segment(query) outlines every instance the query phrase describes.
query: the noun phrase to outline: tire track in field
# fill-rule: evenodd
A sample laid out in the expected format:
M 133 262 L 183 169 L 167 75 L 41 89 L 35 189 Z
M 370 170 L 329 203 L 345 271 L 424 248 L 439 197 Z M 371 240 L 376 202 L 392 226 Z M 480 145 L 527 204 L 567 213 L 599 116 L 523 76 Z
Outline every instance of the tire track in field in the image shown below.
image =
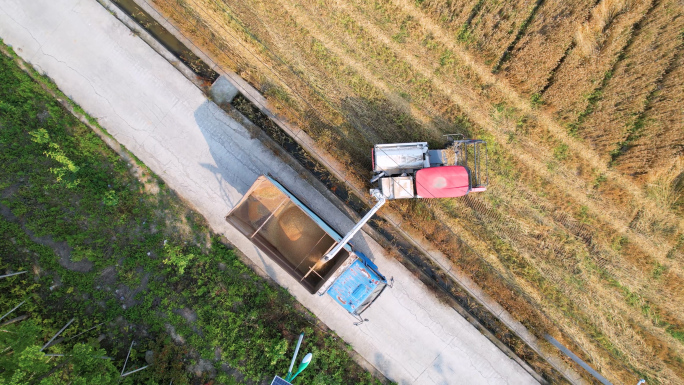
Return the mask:
M 524 99 L 510 86 L 506 80 L 491 73 L 490 69 L 482 64 L 463 48 L 455 42 L 448 32 L 434 22 L 426 15 L 407 0 L 389 0 L 407 14 L 415 18 L 426 31 L 432 33 L 435 39 L 454 52 L 464 64 L 471 68 L 480 78 L 482 82 L 494 85 L 514 106 L 523 112 L 537 119 L 558 140 L 567 145 L 571 152 L 591 167 L 604 175 L 609 179 L 614 181 L 616 185 L 621 186 L 638 204 L 651 212 L 656 213 L 666 221 L 671 221 L 677 223 L 680 232 L 684 232 L 684 222 L 669 210 L 664 210 L 657 206 L 634 181 L 611 168 L 602 160 L 597 153 L 578 140 L 571 137 L 563 127 L 547 114 L 532 107 L 531 103 Z M 659 239 L 657 243 L 671 245 L 664 240 Z
M 488 130 L 497 140 L 514 158 L 537 174 L 552 182 L 562 191 L 571 196 L 574 201 L 585 206 L 603 222 L 610 225 L 617 234 L 627 236 L 641 249 L 642 253 L 649 256 L 654 260 L 662 264 L 671 262 L 665 256 L 672 246 L 655 236 L 651 239 L 643 236 L 629 227 L 629 219 L 622 219 L 624 212 L 620 208 L 612 207 L 606 202 L 597 202 L 588 198 L 586 192 L 586 186 L 570 184 L 570 180 L 577 180 L 568 173 L 564 176 L 556 172 L 550 172 L 545 163 L 535 158 L 534 154 L 528 153 L 523 154 L 520 148 L 515 148 L 507 142 L 506 130 L 511 127 L 500 127 L 492 118 L 487 110 L 483 111 L 482 101 L 468 96 L 477 94 L 465 86 L 457 87 L 449 87 L 426 66 L 419 62 L 418 58 L 406 52 L 400 44 L 396 43 L 383 31 L 345 3 L 339 3 L 339 8 L 345 11 L 360 27 L 364 29 L 379 43 L 389 48 L 400 59 L 409 65 L 422 76 L 430 81 L 439 92 L 446 96 L 463 110 L 475 123 Z M 552 152 L 542 148 L 537 148 L 537 154 L 546 159 L 552 159 Z M 497 81 L 492 73 L 486 72 L 493 83 Z M 678 275 L 684 279 L 684 272 L 677 271 Z M 529 104 L 527 108 L 531 111 Z

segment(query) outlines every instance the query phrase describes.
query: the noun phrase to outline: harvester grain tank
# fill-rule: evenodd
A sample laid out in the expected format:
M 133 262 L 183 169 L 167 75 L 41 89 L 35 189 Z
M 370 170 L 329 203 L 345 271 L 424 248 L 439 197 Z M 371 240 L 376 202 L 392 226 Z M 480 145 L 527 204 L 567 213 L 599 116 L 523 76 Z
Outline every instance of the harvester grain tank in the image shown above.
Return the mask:
M 376 265 L 362 253 L 354 250 L 349 242 L 354 236 L 388 200 L 411 198 L 439 198 L 463 196 L 471 192 L 484 191 L 487 185 L 486 154 L 486 144 L 480 140 L 452 140 L 445 150 L 430 150 L 426 142 L 375 145 L 373 149 L 373 173 L 371 194 L 376 200 L 375 206 L 343 237 L 273 177 L 261 175 L 227 216 L 226 220 L 247 237 L 264 253 L 271 258 L 312 294 L 329 295 L 347 311 L 361 321 L 360 314 L 368 308 L 388 286 L 388 281 L 379 271 Z

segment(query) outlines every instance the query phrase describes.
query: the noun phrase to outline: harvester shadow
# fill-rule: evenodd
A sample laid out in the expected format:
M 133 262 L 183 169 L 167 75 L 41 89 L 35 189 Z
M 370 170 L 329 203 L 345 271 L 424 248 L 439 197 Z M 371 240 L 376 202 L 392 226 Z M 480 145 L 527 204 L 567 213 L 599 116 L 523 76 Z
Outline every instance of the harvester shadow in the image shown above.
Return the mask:
M 430 147 L 437 148 L 443 146 L 445 141 L 443 135 L 457 133 L 471 138 L 470 126 L 463 118 L 456 116 L 446 118 L 437 112 L 425 111 L 424 116 L 416 116 L 415 112 L 409 101 L 399 95 L 391 95 L 382 99 L 371 99 L 355 97 L 348 97 L 341 100 L 340 110 L 349 124 L 353 128 L 345 138 L 346 140 L 363 139 L 366 147 L 362 153 L 358 154 L 365 158 L 370 156 L 370 147 L 375 144 L 384 143 L 417 142 L 428 142 Z M 370 165 L 370 158 L 366 161 Z

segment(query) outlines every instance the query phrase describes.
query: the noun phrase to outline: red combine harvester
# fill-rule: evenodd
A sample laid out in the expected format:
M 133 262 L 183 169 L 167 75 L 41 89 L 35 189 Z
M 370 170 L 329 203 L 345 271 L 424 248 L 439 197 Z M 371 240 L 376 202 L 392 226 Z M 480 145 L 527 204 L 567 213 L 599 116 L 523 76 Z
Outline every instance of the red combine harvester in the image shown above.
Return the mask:
M 375 145 L 372 152 L 374 175 L 370 182 L 376 186 L 371 192 L 375 196 L 374 190 L 378 191 L 385 199 L 434 198 L 460 197 L 472 192 L 485 191 L 488 183 L 487 160 L 487 148 L 484 140 L 454 140 L 448 135 L 450 142 L 446 149 L 430 150 L 426 142 Z
M 427 142 L 384 144 L 376 144 L 372 150 L 373 176 L 370 182 L 374 187 L 369 191 L 377 201 L 374 206 L 332 250 L 322 257 L 322 261 L 327 262 L 349 242 L 352 238 L 388 200 L 415 198 L 439 198 L 460 197 L 472 192 L 485 191 L 488 183 L 488 164 L 486 141 L 471 139 L 463 140 L 454 140 L 455 135 L 446 135 L 448 142 L 447 149 L 429 150 Z

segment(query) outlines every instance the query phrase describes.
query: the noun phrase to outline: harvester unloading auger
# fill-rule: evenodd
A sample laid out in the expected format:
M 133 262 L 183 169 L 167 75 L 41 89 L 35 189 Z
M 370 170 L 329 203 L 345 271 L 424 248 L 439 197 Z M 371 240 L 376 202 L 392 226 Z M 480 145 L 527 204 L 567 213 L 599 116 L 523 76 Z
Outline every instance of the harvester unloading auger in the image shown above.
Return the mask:
M 378 270 L 377 266 L 361 252 L 354 250 L 349 242 L 354 236 L 388 200 L 414 198 L 442 198 L 463 196 L 471 192 L 484 191 L 488 183 L 486 142 L 480 140 L 455 140 L 449 135 L 450 142 L 446 149 L 430 150 L 426 142 L 375 145 L 372 151 L 373 163 L 373 173 L 371 194 L 376 200 L 376 204 L 344 237 L 340 235 L 281 184 L 270 176 L 261 175 L 225 219 L 298 281 L 311 293 L 322 295 L 327 293 L 337 302 L 361 322 L 366 321 L 359 316 L 376 300 L 388 285 L 388 281 Z

